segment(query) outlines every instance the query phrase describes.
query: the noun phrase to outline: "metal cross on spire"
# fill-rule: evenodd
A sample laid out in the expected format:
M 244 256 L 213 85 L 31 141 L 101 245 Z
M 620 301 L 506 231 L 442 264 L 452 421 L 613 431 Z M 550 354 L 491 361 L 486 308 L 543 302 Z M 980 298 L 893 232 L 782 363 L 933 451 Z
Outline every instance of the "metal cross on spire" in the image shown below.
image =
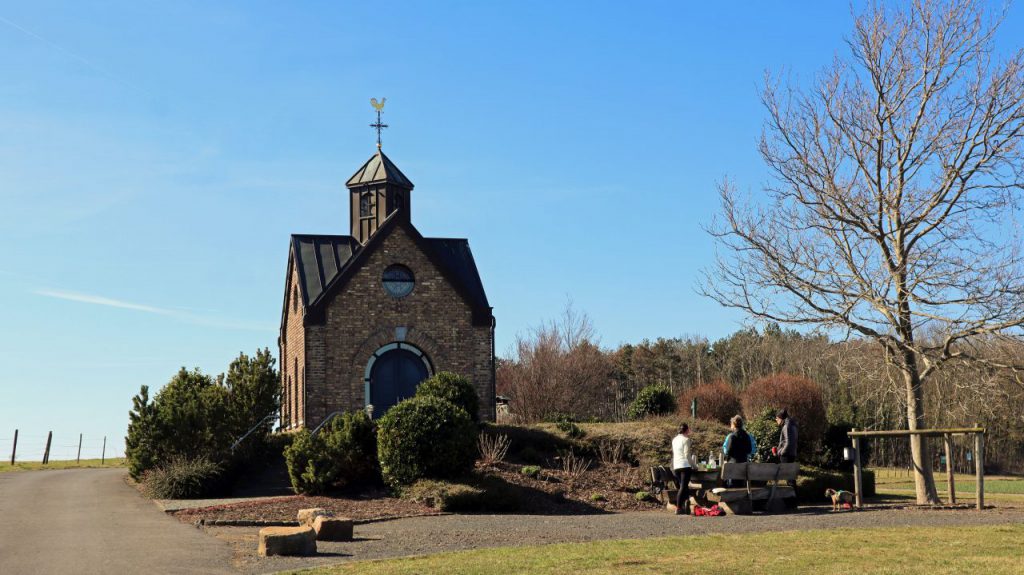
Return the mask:
M 381 122 L 381 114 L 387 98 L 382 98 L 379 103 L 375 98 L 370 98 L 371 105 L 376 109 L 377 119 L 376 123 L 370 124 L 370 128 L 375 128 L 377 132 L 377 147 L 379 151 L 382 147 L 381 138 L 381 132 L 383 129 L 388 127 L 388 125 Z

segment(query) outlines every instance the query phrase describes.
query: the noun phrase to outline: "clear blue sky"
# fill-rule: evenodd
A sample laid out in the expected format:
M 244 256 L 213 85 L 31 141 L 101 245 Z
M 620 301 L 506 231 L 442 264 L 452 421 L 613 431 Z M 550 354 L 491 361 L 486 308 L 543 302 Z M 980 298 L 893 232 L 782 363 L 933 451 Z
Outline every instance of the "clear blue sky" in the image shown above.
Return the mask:
M 47 430 L 55 430 L 55 459 L 73 455 L 78 432 L 85 433 L 87 455 L 97 454 L 103 434 L 120 453 L 131 398 L 143 383 L 157 389 L 183 364 L 218 374 L 238 352 L 276 346 L 289 233 L 348 233 L 345 181 L 374 151 L 369 98 L 387 96 L 385 151 L 415 183 L 413 221 L 426 236 L 468 237 L 498 320 L 498 353 L 508 352 L 516 334 L 558 314 L 568 298 L 590 315 L 605 345 L 689 334 L 719 337 L 738 329 L 743 318 L 695 294 L 697 275 L 714 253 L 702 229 L 717 207 L 714 183 L 726 175 L 755 192 L 766 175 L 755 149 L 763 118 L 757 94 L 764 71 L 785 69 L 804 82 L 841 50 L 852 19 L 846 2 L 730 3 L 492 2 L 40 2 L 0 3 L 0 456 L 5 456 L 14 427 L 21 429 L 25 457 L 40 453 Z M 1024 36 L 1022 8 L 1015 7 L 1001 33 L 1004 46 Z

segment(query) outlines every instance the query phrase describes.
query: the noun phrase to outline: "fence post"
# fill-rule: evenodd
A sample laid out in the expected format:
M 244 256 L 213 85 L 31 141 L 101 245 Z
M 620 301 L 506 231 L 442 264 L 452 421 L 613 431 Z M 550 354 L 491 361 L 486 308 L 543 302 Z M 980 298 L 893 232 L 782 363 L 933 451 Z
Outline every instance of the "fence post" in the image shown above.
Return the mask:
M 105 464 L 105 454 L 106 440 L 106 436 L 104 436 L 103 441 L 103 446 L 101 458 L 101 466 Z
M 862 464 L 861 455 L 861 439 L 855 435 L 852 439 L 854 454 L 854 484 L 855 500 L 857 508 L 862 508 L 863 504 L 863 493 L 861 468 Z M 856 427 L 852 431 L 857 432 Z
M 944 444 L 946 460 L 946 466 L 948 486 L 949 498 L 951 504 L 956 504 L 956 498 L 954 478 L 953 462 L 952 455 L 952 436 L 949 434 L 944 434 Z
M 77 454 L 76 459 L 76 465 L 80 464 L 80 460 L 82 441 L 83 435 L 81 432 L 79 441 Z
M 14 435 L 12 451 L 10 460 L 11 466 L 15 466 L 16 448 L 17 450 L 18 435 L 19 431 L 16 428 Z
M 977 509 L 981 511 L 984 507 L 984 432 L 975 432 L 975 452 L 976 482 L 976 495 Z M 975 426 L 980 428 L 980 423 Z
M 52 431 L 48 432 L 48 436 L 43 458 L 42 464 L 44 465 L 48 464 L 49 455 L 51 446 L 52 436 Z

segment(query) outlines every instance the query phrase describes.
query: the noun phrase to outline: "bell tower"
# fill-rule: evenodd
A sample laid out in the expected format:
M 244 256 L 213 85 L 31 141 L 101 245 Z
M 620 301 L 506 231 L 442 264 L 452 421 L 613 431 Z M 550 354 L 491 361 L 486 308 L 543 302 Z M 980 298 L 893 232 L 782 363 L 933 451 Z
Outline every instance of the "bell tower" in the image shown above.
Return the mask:
M 363 245 L 385 220 L 393 214 L 408 221 L 411 215 L 410 193 L 414 186 L 390 160 L 382 151 L 381 131 L 389 126 L 381 122 L 381 115 L 386 99 L 382 98 L 380 102 L 371 97 L 371 104 L 376 109 L 377 121 L 369 126 L 377 131 L 377 152 L 347 181 L 346 185 L 350 191 L 350 219 L 351 235 Z
M 411 208 L 410 195 L 414 186 L 383 152 L 379 150 L 345 183 L 350 192 L 350 213 L 351 235 L 362 244 L 366 243 L 370 237 L 384 221 L 393 214 L 409 221 Z

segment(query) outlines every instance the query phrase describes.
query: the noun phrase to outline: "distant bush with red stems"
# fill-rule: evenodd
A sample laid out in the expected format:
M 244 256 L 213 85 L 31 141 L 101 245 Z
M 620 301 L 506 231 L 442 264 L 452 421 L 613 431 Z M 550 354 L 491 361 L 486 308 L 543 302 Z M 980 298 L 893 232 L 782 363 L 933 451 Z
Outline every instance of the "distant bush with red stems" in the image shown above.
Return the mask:
M 741 413 L 742 408 L 740 400 L 732 386 L 721 380 L 701 385 L 688 389 L 681 394 L 679 401 L 679 411 L 689 415 L 693 400 L 697 399 L 697 418 L 728 424 L 731 417 Z
M 766 409 L 777 410 L 785 408 L 798 425 L 798 448 L 800 456 L 806 459 L 812 456 L 823 437 L 826 424 L 826 414 L 821 387 L 806 377 L 788 374 L 777 374 L 754 380 L 744 391 L 741 398 L 744 414 L 749 418 L 756 417 Z

